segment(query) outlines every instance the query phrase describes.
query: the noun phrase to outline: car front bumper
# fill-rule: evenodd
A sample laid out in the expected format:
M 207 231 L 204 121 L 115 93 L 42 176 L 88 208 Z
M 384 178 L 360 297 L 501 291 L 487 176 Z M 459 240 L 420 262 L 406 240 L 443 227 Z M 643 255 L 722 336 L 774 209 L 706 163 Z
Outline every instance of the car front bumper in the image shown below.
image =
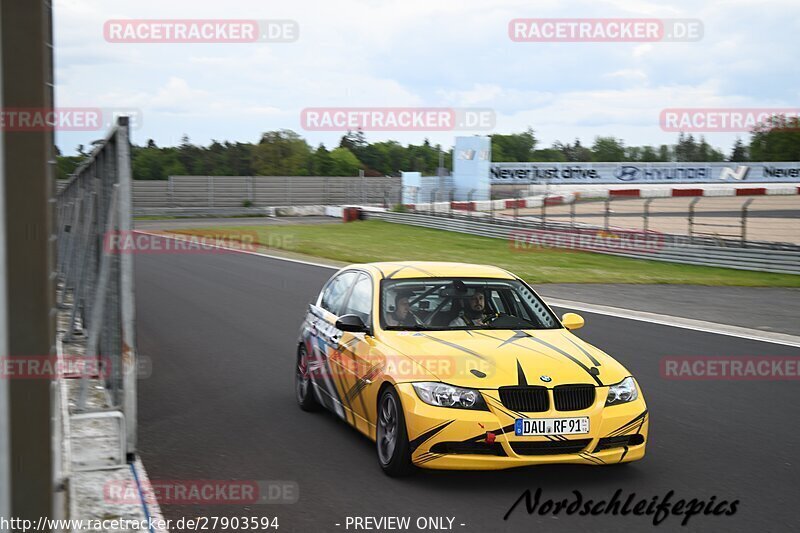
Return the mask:
M 649 418 L 645 402 L 640 393 L 637 400 L 628 403 L 606 407 L 604 403 L 609 387 L 597 387 L 595 403 L 586 410 L 564 412 L 553 409 L 543 412 L 521 414 L 528 418 L 589 417 L 589 434 L 546 437 L 515 436 L 514 424 L 519 415 L 503 407 L 496 390 L 481 390 L 490 411 L 482 411 L 431 406 L 421 401 L 409 382 L 396 385 L 404 410 L 413 463 L 421 467 L 435 469 L 502 469 L 530 465 L 563 463 L 601 465 L 635 461 L 643 458 L 647 442 Z

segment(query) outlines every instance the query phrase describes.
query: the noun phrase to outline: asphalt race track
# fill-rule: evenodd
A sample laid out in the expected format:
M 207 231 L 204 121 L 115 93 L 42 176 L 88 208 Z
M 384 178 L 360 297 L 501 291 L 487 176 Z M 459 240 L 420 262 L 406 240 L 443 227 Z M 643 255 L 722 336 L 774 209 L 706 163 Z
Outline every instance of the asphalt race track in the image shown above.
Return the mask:
M 674 499 L 740 500 L 735 516 L 694 516 L 687 527 L 680 527 L 681 518 L 671 516 L 658 526 L 657 531 L 797 531 L 800 527 L 796 504 L 800 497 L 799 436 L 800 405 L 797 381 L 670 381 L 660 378 L 659 361 L 664 356 L 798 355 L 796 348 L 586 313 L 587 325 L 577 334 L 618 358 L 632 371 L 642 385 L 651 416 L 649 452 L 643 461 L 625 466 L 552 466 L 491 472 L 422 471 L 402 481 L 384 477 L 378 466 L 373 443 L 328 413 L 303 413 L 295 404 L 293 382 L 295 343 L 303 312 L 332 270 L 245 254 L 139 255 L 135 263 L 139 353 L 152 359 L 152 376 L 139 382 L 139 450 L 151 480 L 289 480 L 299 484 L 300 502 L 285 505 L 213 506 L 161 505 L 166 518 L 209 516 L 278 516 L 281 531 L 345 531 L 346 516 L 455 516 L 454 531 L 640 531 L 652 528 L 652 516 L 528 515 L 520 504 L 507 521 L 502 518 L 525 489 L 543 489 L 543 499 L 569 498 L 575 489 L 593 500 L 610 499 L 617 488 L 647 500 L 674 490 Z

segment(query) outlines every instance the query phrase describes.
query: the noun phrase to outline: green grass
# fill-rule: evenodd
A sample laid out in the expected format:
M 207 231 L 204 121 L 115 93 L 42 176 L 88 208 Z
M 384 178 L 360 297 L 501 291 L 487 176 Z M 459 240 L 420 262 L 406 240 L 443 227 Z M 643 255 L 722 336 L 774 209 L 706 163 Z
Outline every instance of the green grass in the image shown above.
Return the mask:
M 179 233 L 200 235 L 221 234 L 230 236 L 238 231 L 247 234 L 257 231 L 259 243 L 267 246 L 350 263 L 409 260 L 432 260 L 492 264 L 505 268 L 532 283 L 595 283 L 674 284 L 800 287 L 800 276 L 687 265 L 627 258 L 595 253 L 556 249 L 539 248 L 523 252 L 512 250 L 508 241 L 378 221 L 360 221 L 343 224 L 208 228 L 175 231 Z

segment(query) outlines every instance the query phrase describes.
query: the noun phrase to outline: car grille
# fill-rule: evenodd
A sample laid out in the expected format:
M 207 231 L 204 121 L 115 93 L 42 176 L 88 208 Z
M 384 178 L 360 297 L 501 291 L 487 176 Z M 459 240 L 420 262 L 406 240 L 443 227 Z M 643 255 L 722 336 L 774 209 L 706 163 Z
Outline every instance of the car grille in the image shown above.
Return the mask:
M 583 385 L 577 384 L 575 385 L 562 385 L 554 387 L 553 391 L 556 410 L 561 411 L 574 411 L 583 410 L 593 405 L 595 398 L 595 387 L 588 385 Z
M 543 412 L 549 410 L 549 404 L 548 389 L 545 387 L 534 386 L 530 387 L 503 387 L 499 388 L 499 393 L 502 404 L 507 408 L 520 412 Z
M 509 443 L 514 452 L 519 455 L 543 455 L 574 454 L 580 452 L 591 442 L 591 439 L 575 439 L 577 440 L 555 441 L 513 441 Z
M 434 445 L 430 450 L 432 453 L 449 454 L 466 454 L 489 455 L 506 456 L 505 450 L 499 442 L 495 442 L 491 444 L 484 442 L 441 442 Z
M 640 445 L 644 443 L 644 437 L 638 433 L 634 435 L 627 435 L 612 437 L 601 438 L 593 452 L 596 452 L 607 449 L 630 446 Z

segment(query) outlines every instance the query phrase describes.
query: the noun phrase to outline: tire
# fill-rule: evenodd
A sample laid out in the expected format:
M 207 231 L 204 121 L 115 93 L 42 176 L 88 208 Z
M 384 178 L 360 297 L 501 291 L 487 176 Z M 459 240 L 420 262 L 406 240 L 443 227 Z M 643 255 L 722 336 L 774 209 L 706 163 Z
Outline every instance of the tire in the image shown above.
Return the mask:
M 295 375 L 295 391 L 298 404 L 302 410 L 311 412 L 320 410 L 320 406 L 314 394 L 313 387 L 308 369 L 308 355 L 304 344 L 298 347 Z
M 376 444 L 379 464 L 384 473 L 391 477 L 403 477 L 409 475 L 413 470 L 410 448 L 403 410 L 399 397 L 393 387 L 387 387 L 381 395 L 378 405 Z

